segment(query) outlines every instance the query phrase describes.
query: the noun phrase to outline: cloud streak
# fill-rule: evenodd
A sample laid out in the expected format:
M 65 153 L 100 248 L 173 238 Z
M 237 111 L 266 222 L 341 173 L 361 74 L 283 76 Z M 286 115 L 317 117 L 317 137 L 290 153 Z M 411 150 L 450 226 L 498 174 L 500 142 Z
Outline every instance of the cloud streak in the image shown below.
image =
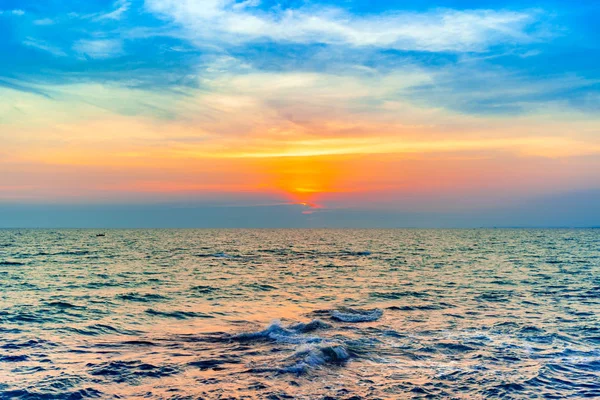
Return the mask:
M 64 57 L 68 55 L 61 49 L 46 42 L 34 39 L 35 38 L 28 38 L 22 42 L 24 45 L 30 47 L 47 52 L 57 57 Z
M 118 20 L 122 19 L 125 14 L 129 9 L 131 5 L 130 1 L 124 0 L 118 0 L 113 4 L 116 8 L 112 11 L 98 16 L 94 18 L 96 21 L 111 20 Z
M 200 2 L 192 0 L 145 0 L 147 9 L 181 25 L 190 38 L 201 44 L 208 39 L 230 44 L 266 40 L 286 43 L 316 43 L 362 47 L 370 46 L 379 48 L 433 52 L 482 52 L 495 45 L 506 44 L 528 43 L 536 40 L 536 35 L 531 33 L 532 26 L 539 17 L 537 12 L 523 12 L 487 10 L 438 10 L 421 13 L 411 12 L 395 12 L 372 16 L 358 16 L 337 8 L 327 7 L 318 7 L 281 10 L 261 10 L 253 6 L 254 2 L 237 3 L 230 0 L 208 0 Z
M 72 49 L 81 55 L 95 59 L 106 59 L 116 57 L 123 54 L 123 42 L 117 39 L 101 39 L 97 40 L 79 40 L 74 45 Z

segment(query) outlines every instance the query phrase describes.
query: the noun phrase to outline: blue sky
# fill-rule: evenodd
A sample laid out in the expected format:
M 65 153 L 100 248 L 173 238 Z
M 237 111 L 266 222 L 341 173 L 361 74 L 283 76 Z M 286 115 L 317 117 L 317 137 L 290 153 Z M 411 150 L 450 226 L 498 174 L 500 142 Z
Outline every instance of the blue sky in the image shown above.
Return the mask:
M 598 91 L 600 51 L 598 19 L 600 15 L 600 5 L 593 1 L 541 1 L 525 4 L 513 1 L 438 1 L 434 2 L 378 1 L 305 2 L 301 1 L 208 1 L 48 1 L 4 0 L 0 17 L 0 52 L 6 56 L 0 66 L 1 85 L 24 90 L 42 90 L 31 86 L 42 83 L 62 84 L 75 81 L 118 82 L 122 85 L 148 87 L 161 91 L 199 83 L 191 77 L 203 73 L 200 67 L 215 57 L 230 55 L 260 70 L 342 71 L 350 65 L 359 65 L 380 70 L 392 69 L 399 63 L 409 63 L 444 70 L 434 85 L 457 92 L 466 92 L 490 83 L 488 71 L 497 71 L 500 80 L 515 84 L 521 81 L 553 82 L 570 75 L 582 80 L 576 87 L 561 88 L 510 99 L 532 101 L 568 100 L 574 107 L 591 108 L 598 106 L 588 95 Z M 357 28 L 355 38 L 334 34 L 335 29 L 311 29 L 289 26 L 289 32 L 254 33 L 251 28 L 242 33 L 232 32 L 232 27 L 190 27 L 205 14 L 201 10 L 213 3 L 236 19 L 251 15 L 273 22 L 271 28 L 289 12 L 302 13 L 290 22 L 301 26 L 310 15 L 322 15 L 324 20 L 344 26 L 363 23 L 364 29 Z M 376 38 L 363 43 L 359 37 L 382 21 L 417 21 L 412 29 L 427 28 L 428 22 L 451 17 L 457 12 L 480 19 L 478 27 L 473 29 L 472 37 L 451 36 L 446 40 L 427 36 L 427 32 L 401 36 L 397 39 Z M 468 102 L 459 106 L 466 112 L 512 112 L 498 99 L 491 99 L 480 108 Z M 465 72 L 474 70 L 481 74 L 474 82 L 465 82 Z M 333 52 L 334 58 L 323 59 L 322 52 Z M 446 105 L 454 103 L 452 99 L 441 99 Z M 215 17 L 206 14 L 207 21 L 215 21 Z M 418 87 L 416 96 L 424 95 Z
M 392 225 L 434 225 L 437 218 L 455 221 L 460 217 L 474 225 L 500 225 L 498 219 L 511 209 L 524 220 L 522 225 L 544 225 L 526 211 L 532 202 L 551 204 L 557 211 L 579 203 L 579 215 L 548 213 L 548 225 L 598 225 L 599 217 L 588 199 L 600 190 L 600 5 L 595 1 L 443 1 L 109 0 L 3 0 L 0 4 L 0 140 L 0 212 L 31 207 L 39 217 L 47 207 L 76 205 L 112 225 L 110 207 L 137 207 L 150 216 L 160 214 L 155 207 L 171 210 L 172 204 L 192 204 L 210 214 L 213 206 L 236 205 L 235 213 L 256 214 L 257 197 L 261 213 L 281 218 L 285 209 L 287 226 L 332 226 L 381 224 L 388 214 Z M 303 213 L 299 203 L 315 204 L 313 211 Z M 37 222 L 22 216 L 22 224 L 32 226 Z

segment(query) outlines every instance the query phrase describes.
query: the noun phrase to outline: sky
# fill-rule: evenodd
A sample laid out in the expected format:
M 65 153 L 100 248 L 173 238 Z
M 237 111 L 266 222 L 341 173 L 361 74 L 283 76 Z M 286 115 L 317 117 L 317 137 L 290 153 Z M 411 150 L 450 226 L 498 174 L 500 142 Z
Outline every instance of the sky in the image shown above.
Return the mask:
M 600 68 L 600 3 L 594 0 L 517 2 L 511 1 L 269 0 L 1 0 L 0 5 L 0 227 L 468 227 L 491 226 L 600 226 Z

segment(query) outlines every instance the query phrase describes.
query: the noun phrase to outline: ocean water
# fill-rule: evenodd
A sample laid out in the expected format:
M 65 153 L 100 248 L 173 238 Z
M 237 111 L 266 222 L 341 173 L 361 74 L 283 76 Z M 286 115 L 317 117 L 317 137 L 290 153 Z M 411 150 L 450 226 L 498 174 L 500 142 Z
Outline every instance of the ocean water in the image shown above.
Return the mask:
M 569 398 L 600 397 L 600 230 L 108 230 L 103 238 L 91 230 L 0 230 L 0 399 L 142 398 L 147 399 L 352 399 L 451 398 Z

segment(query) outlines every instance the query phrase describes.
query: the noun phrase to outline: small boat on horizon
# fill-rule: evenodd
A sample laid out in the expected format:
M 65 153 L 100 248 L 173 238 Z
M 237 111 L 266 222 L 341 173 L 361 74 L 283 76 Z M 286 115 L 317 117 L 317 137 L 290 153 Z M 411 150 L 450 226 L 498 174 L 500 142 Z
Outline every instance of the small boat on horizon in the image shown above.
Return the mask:
M 101 234 L 96 234 L 96 237 L 103 237 L 107 236 L 103 233 L 99 233 Z

